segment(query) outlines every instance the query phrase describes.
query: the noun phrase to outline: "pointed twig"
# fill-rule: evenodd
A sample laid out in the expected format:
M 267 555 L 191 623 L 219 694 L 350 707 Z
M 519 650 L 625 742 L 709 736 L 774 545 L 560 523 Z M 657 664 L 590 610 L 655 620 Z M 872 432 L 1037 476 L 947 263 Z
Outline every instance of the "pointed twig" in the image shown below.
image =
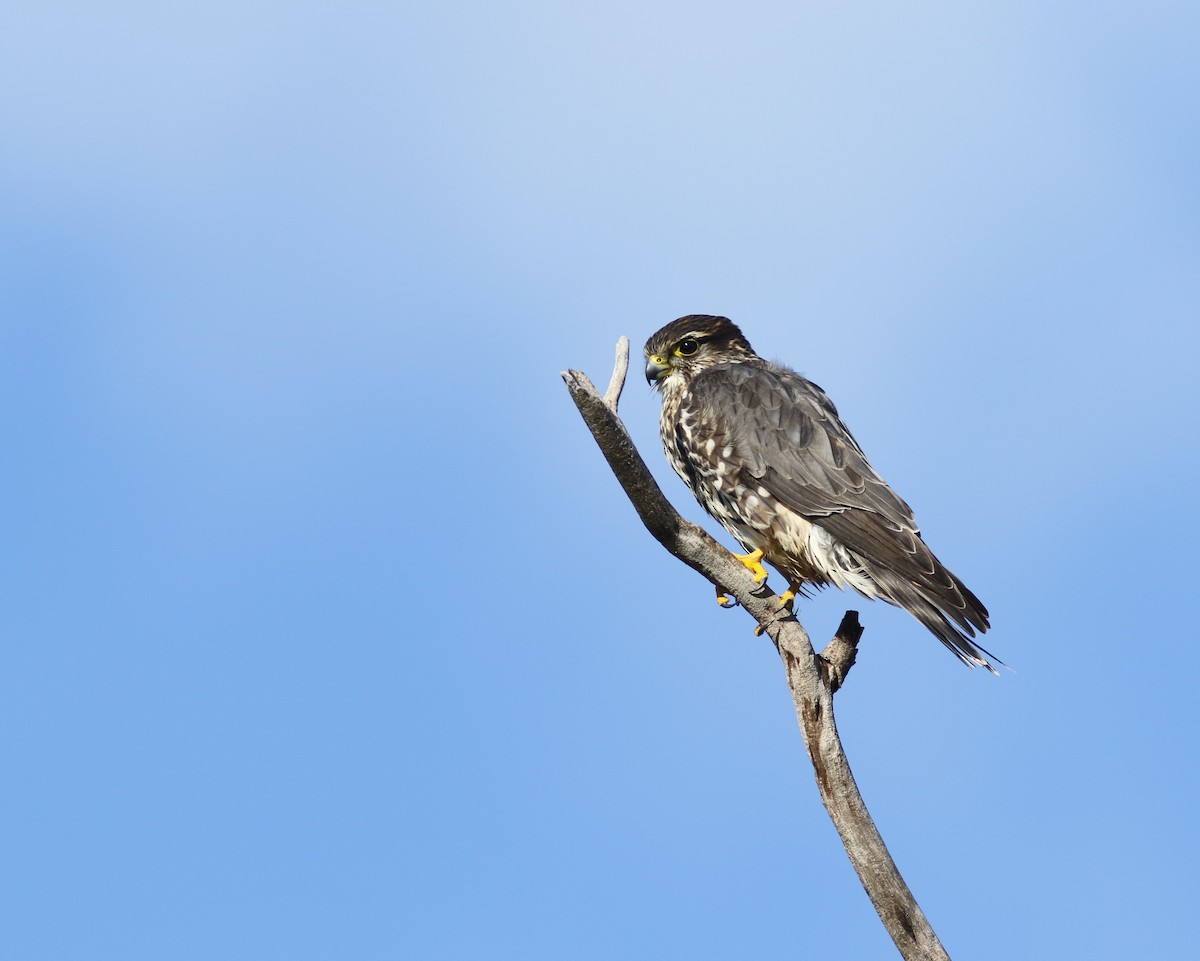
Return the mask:
M 620 398 L 626 379 L 630 356 L 630 342 L 628 337 L 622 335 L 617 342 L 614 370 L 610 382 L 603 399 L 606 405 L 616 414 Z

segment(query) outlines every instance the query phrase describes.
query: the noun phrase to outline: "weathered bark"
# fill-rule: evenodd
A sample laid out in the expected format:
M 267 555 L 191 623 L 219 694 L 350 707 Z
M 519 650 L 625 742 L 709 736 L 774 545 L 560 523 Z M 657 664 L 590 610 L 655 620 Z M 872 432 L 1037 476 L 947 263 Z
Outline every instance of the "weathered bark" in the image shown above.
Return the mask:
M 863 802 L 838 735 L 833 712 L 833 696 L 852 667 L 862 631 L 856 612 L 848 611 L 835 637 L 819 656 L 814 651 L 807 632 L 766 585 L 757 585 L 746 567 L 702 529 L 682 518 L 667 501 L 637 450 L 616 410 L 628 366 L 629 342 L 624 336 L 618 343 L 614 376 L 603 398 L 585 374 L 570 369 L 562 375 L 576 405 L 609 464 L 647 529 L 667 550 L 738 601 L 754 617 L 780 653 L 807 752 L 812 763 L 820 795 L 867 894 L 904 959 L 908 961 L 950 961 L 947 954 L 899 872 Z

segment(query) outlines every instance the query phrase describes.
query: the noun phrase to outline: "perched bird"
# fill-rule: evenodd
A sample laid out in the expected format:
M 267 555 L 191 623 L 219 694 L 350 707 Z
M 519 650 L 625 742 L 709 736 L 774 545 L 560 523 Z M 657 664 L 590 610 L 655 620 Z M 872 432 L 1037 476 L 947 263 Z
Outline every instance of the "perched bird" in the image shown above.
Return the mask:
M 879 598 L 908 611 L 965 663 L 995 671 L 989 653 L 970 639 L 989 629 L 988 612 L 975 595 L 933 555 L 921 537 L 911 509 L 874 470 L 822 389 L 791 369 L 759 357 L 733 321 L 721 316 L 687 315 L 661 328 L 645 345 L 647 380 L 662 394 L 661 437 L 669 463 L 707 511 L 750 553 L 740 558 L 762 582 L 767 577 L 763 559 L 782 572 L 790 587 L 783 596 L 787 607 L 806 585 L 851 587 L 870 599 Z

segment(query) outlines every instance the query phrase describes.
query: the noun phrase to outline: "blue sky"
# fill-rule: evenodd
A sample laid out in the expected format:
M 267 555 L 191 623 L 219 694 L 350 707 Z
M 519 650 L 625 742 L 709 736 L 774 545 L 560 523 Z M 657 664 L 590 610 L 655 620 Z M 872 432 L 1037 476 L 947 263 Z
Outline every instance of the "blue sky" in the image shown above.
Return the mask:
M 774 650 L 643 532 L 572 407 L 557 372 L 570 365 L 606 381 L 617 336 L 635 341 L 689 311 L 730 314 L 762 353 L 784 359 L 826 387 L 876 466 L 914 507 L 930 544 L 993 611 L 987 646 L 1016 669 L 999 680 L 963 669 L 906 614 L 830 591 L 800 608 L 819 642 L 852 605 L 867 624 L 859 663 L 839 701 L 839 724 L 859 782 L 900 867 L 952 955 L 978 959 L 1192 957 L 1197 828 L 1194 601 L 1200 291 L 1200 11 L 1182 3 L 776 4 L 228 4 L 22 3 L 9 9 L 0 40 L 0 366 L 5 491 L 0 716 L 0 939 L 11 958 L 886 958 L 894 955 L 819 804 Z M 625 419 L 668 494 L 689 518 L 703 517 L 657 450 L 657 401 L 635 376 L 622 403 Z

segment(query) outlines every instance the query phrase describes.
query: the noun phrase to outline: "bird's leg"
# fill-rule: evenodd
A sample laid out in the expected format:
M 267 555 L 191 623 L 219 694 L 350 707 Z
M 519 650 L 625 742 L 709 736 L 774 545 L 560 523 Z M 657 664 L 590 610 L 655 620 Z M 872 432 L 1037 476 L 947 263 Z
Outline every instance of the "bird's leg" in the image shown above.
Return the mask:
M 759 549 L 744 555 L 734 553 L 734 557 L 750 570 L 754 576 L 757 584 L 761 586 L 768 579 L 768 572 L 761 562 L 764 555 L 763 550 Z M 716 591 L 718 605 L 730 609 L 738 606 L 738 602 L 723 588 L 717 586 Z
M 789 588 L 780 596 L 781 600 L 781 608 L 785 609 L 791 612 L 794 610 L 794 602 L 799 590 L 800 585 L 796 584 L 789 584 Z
M 754 576 L 757 584 L 761 585 L 768 579 L 768 572 L 761 562 L 765 552 L 761 549 L 759 549 L 745 555 L 737 554 L 733 555 L 746 566 Z
M 794 602 L 800 588 L 800 584 L 789 584 L 789 588 L 780 596 L 781 603 L 780 608 L 781 613 L 786 611 L 789 616 L 794 612 Z M 759 625 L 755 630 L 755 635 L 760 637 L 764 630 L 763 626 Z

